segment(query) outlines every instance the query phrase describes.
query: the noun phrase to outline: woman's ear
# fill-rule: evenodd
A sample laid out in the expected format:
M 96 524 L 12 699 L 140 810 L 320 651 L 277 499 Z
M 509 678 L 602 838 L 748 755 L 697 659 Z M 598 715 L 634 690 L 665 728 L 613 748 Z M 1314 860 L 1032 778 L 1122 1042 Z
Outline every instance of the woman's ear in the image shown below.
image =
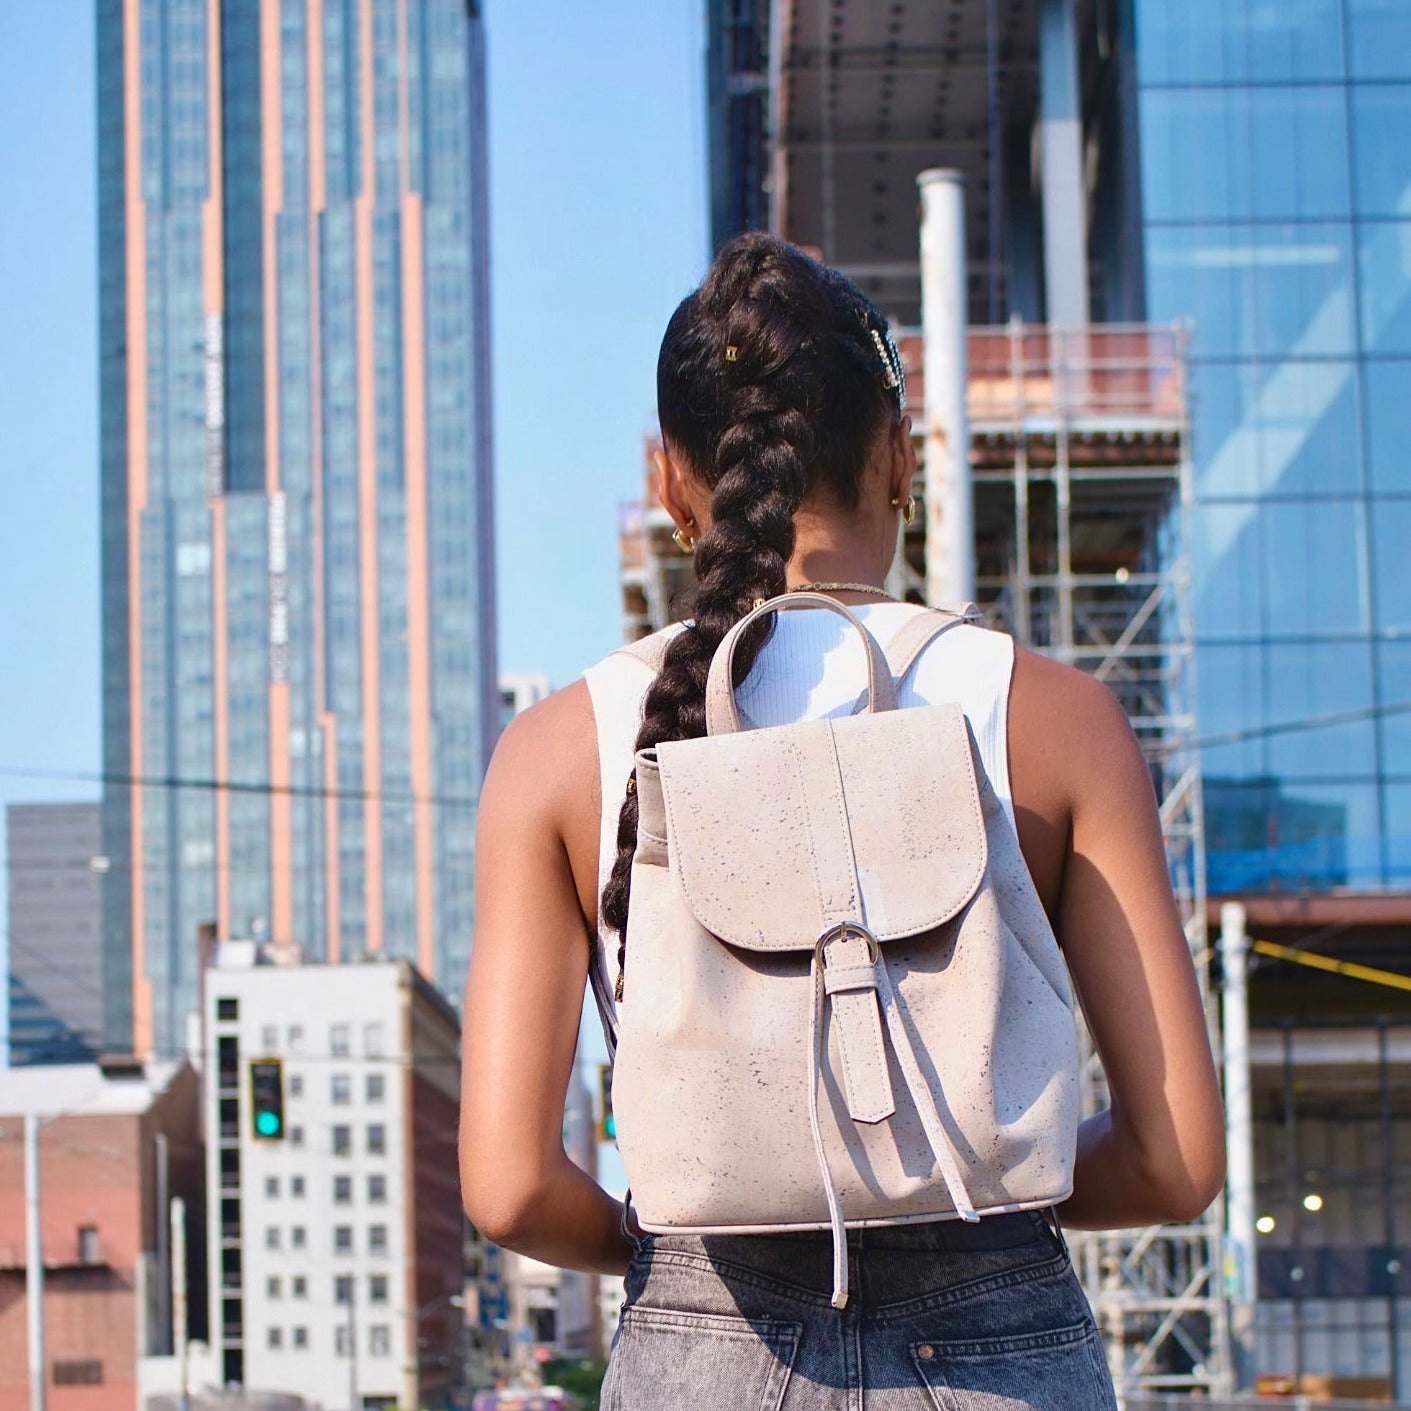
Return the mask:
M 905 501 L 912 492 L 912 484 L 918 469 L 917 457 L 913 439 L 911 417 L 904 415 L 892 429 L 889 438 L 889 453 L 888 482 L 891 499 Z
M 703 529 L 700 501 L 702 492 L 684 465 L 664 447 L 651 452 L 655 470 L 654 487 L 662 505 L 680 531 L 697 538 Z

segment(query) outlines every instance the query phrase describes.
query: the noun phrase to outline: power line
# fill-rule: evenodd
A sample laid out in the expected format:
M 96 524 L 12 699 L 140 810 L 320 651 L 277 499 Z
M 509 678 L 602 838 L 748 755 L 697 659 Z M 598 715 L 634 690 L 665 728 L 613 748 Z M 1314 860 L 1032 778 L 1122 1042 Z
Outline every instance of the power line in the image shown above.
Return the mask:
M 269 781 L 240 781 L 170 775 L 138 775 L 117 771 L 65 771 L 0 764 L 0 777 L 109 784 L 129 788 L 184 790 L 355 802 L 399 803 L 414 806 L 423 804 L 445 808 L 475 808 L 478 804 L 478 796 L 439 795 L 379 790 L 339 788 L 294 784 L 274 784 Z
M 1149 755 L 1159 755 L 1186 749 L 1203 750 L 1250 740 L 1321 729 L 1368 720 L 1411 714 L 1411 700 L 1342 711 L 1295 720 L 1258 725 L 1200 737 L 1187 741 L 1157 741 L 1143 742 L 1143 748 Z M 1365 776 L 1349 774 L 1348 778 L 1360 778 Z

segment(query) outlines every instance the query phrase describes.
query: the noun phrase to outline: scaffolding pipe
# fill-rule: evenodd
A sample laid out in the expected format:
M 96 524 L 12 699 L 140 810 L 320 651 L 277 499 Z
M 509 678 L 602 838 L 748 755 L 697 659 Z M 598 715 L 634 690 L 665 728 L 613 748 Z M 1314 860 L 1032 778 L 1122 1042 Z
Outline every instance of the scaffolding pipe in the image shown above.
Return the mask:
M 1222 904 L 1219 946 L 1223 973 L 1222 1023 L 1227 1146 L 1226 1219 L 1226 1265 L 1230 1312 L 1231 1347 L 1237 1388 L 1247 1389 L 1254 1386 L 1255 1322 L 1257 1283 L 1254 1170 L 1247 986 L 1248 943 L 1245 906 L 1237 901 Z
M 929 169 L 917 177 L 921 200 L 920 242 L 925 402 L 926 601 L 932 605 L 970 601 L 974 595 L 974 533 L 966 401 L 967 379 L 967 292 L 964 175 L 951 169 Z

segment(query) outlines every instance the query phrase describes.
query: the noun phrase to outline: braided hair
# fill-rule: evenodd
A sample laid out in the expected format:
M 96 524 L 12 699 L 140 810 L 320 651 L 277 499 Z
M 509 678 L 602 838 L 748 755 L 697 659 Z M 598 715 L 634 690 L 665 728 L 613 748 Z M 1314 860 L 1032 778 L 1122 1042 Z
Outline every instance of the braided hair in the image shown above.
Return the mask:
M 696 479 L 711 491 L 711 525 L 695 549 L 696 586 L 683 605 L 689 621 L 668 647 L 662 669 L 647 694 L 635 750 L 706 734 L 705 688 L 711 660 L 724 636 L 760 599 L 782 594 L 795 542 L 794 516 L 804 501 L 819 492 L 847 510 L 857 507 L 872 445 L 884 428 L 899 421 L 904 403 L 903 370 L 882 318 L 856 285 L 773 235 L 751 231 L 723 246 L 702 285 L 679 305 L 667 326 L 657 367 L 658 414 L 663 440 Z M 619 815 L 616 859 L 601 898 L 602 917 L 620 935 L 618 997 L 622 990 L 632 863 L 637 843 L 638 801 L 633 777 Z M 735 656 L 735 684 L 747 676 L 772 627 L 766 619 L 742 638 Z

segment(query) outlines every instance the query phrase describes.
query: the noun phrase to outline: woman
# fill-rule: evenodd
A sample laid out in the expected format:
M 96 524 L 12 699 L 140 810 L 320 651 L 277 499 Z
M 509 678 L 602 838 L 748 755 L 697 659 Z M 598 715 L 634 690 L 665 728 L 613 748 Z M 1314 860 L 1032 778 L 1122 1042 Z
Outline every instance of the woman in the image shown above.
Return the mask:
M 855 286 L 774 237 L 750 233 L 729 244 L 668 325 L 658 365 L 660 495 L 698 576 L 687 627 L 673 629 L 660 674 L 621 653 L 510 724 L 494 756 L 481 798 L 477 851 L 477 931 L 465 1005 L 461 1159 L 465 1209 L 487 1238 L 552 1264 L 628 1275 L 628 1304 L 604 1390 L 604 1407 L 853 1407 L 862 1387 L 868 1406 L 1097 1408 L 1114 1404 L 1099 1341 L 1056 1228 L 1028 1213 L 851 1232 L 857 1298 L 841 1313 L 830 1307 L 828 1234 L 640 1237 L 620 1206 L 566 1158 L 561 1120 L 590 962 L 605 955 L 631 988 L 624 937 L 636 830 L 636 794 L 627 788 L 634 750 L 703 734 L 705 674 L 718 643 L 756 601 L 807 584 L 844 602 L 883 643 L 917 608 L 890 601 L 883 588 L 916 470 L 900 365 L 878 313 Z M 1099 682 L 968 624 L 940 636 L 898 690 L 901 705 L 958 700 L 1063 949 L 1109 1082 L 1111 1107 L 1080 1126 L 1073 1192 L 1059 1213 L 1071 1225 L 1099 1229 L 1195 1218 L 1223 1182 L 1223 1123 L 1201 1002 L 1171 893 L 1150 776 L 1121 707 Z M 835 614 L 807 610 L 778 616 L 770 635 L 745 641 L 741 705 L 760 726 L 850 711 L 863 679 L 861 649 Z

